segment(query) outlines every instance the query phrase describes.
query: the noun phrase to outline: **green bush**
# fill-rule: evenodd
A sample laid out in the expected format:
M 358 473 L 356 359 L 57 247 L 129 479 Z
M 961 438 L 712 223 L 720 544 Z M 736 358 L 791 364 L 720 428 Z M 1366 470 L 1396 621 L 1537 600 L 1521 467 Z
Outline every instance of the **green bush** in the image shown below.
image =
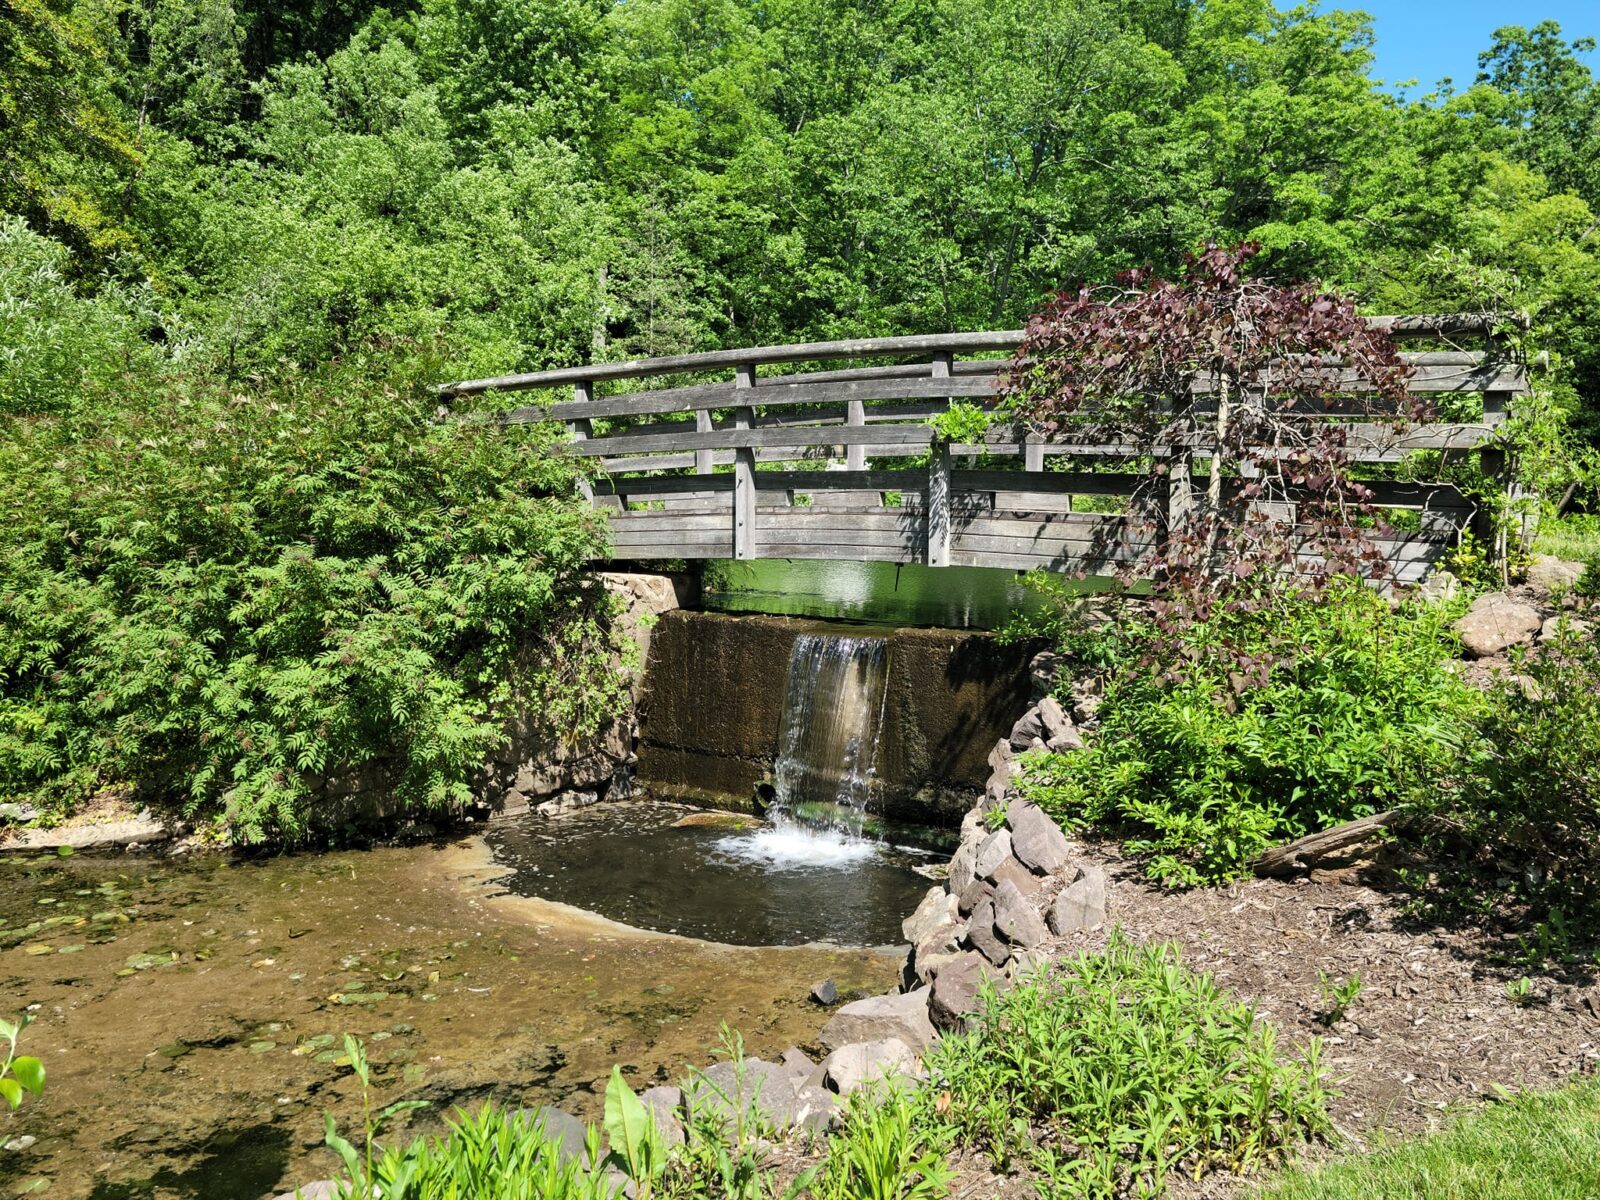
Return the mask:
M 1600 647 L 1592 633 L 1568 630 L 1522 657 L 1512 673 L 1498 678 L 1491 689 L 1488 708 L 1480 724 L 1475 767 L 1436 808 L 1445 849 L 1470 854 L 1495 882 L 1484 890 L 1500 903 L 1528 902 L 1534 919 L 1564 925 L 1569 918 L 1600 913 Z
M 1104 953 L 1085 953 L 1024 980 L 1007 993 L 990 994 L 973 1030 L 941 1040 L 927 1061 L 932 1079 L 949 1094 L 947 1118 L 966 1142 L 983 1146 L 1003 1169 L 1018 1154 L 1045 1177 L 1040 1187 L 1045 1196 L 1089 1200 L 1129 1195 L 1160 1196 L 1173 1175 L 1223 1168 L 1243 1172 L 1272 1160 L 1297 1141 L 1329 1131 L 1319 1042 L 1313 1040 L 1303 1061 L 1280 1060 L 1273 1027 L 1257 1020 L 1252 1007 L 1229 998 L 1207 975 L 1190 972 L 1172 946 L 1137 947 L 1117 931 Z
M 608 714 L 621 683 L 607 670 L 609 601 L 582 573 L 605 539 L 603 520 L 574 498 L 572 459 L 550 454 L 554 428 L 435 422 L 425 383 L 441 375 L 433 355 L 404 348 L 356 358 L 309 378 L 290 374 L 269 389 L 230 389 L 211 379 L 168 378 L 109 404 L 84 404 L 62 419 L 10 419 L 0 446 L 0 795 L 29 794 L 61 807 L 106 785 L 135 784 L 153 800 L 173 796 L 235 841 L 300 835 L 317 778 L 381 776 L 406 806 L 436 808 L 463 802 L 513 703 L 541 711 L 561 734 L 579 736 Z
M 1242 612 L 1221 611 L 1176 631 L 1159 628 L 1149 608 L 1123 603 L 1108 624 L 1062 635 L 1075 672 L 1099 671 L 1107 680 L 1096 734 L 1087 750 L 1036 757 L 1024 777 L 1024 791 L 1064 822 L 1100 825 L 1124 836 L 1129 850 L 1147 856 L 1150 874 L 1170 883 L 1188 885 L 1236 876 L 1260 850 L 1311 830 L 1433 796 L 1455 769 L 1482 700 L 1450 669 L 1455 647 L 1449 628 L 1460 606 L 1409 602 L 1395 609 L 1371 590 L 1349 581 L 1314 597 L 1280 586 L 1269 602 Z
M 67 247 L 29 230 L 21 219 L 0 212 L 0 419 L 13 414 L 56 413 L 74 407 L 85 395 L 102 396 L 114 385 L 140 376 L 156 363 L 156 353 L 143 339 L 143 327 L 153 321 L 146 292 L 106 284 L 100 296 L 84 296 L 72 282 L 73 266 Z

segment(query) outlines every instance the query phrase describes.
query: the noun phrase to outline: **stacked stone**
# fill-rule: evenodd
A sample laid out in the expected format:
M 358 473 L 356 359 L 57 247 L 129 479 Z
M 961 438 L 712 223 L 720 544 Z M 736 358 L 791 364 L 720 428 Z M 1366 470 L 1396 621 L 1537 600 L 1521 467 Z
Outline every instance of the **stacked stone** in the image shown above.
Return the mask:
M 1049 652 L 1036 657 L 1030 668 L 1038 699 L 990 753 L 991 774 L 984 795 L 963 821 L 961 841 L 951 860 L 945 883 L 931 889 L 901 928 L 911 947 L 905 970 L 905 994 L 926 997 L 930 1024 L 941 1030 L 959 1029 L 976 1009 L 983 979 L 1003 989 L 1045 957 L 1040 947 L 1051 938 L 1095 929 L 1106 922 L 1106 881 L 1102 868 L 1083 863 L 1059 825 L 1014 788 L 1019 755 L 1029 750 L 1073 751 L 1084 747 L 1083 732 L 1073 716 L 1091 724 L 1098 701 L 1092 687 L 1074 687 L 1072 714 L 1052 694 L 1060 661 Z

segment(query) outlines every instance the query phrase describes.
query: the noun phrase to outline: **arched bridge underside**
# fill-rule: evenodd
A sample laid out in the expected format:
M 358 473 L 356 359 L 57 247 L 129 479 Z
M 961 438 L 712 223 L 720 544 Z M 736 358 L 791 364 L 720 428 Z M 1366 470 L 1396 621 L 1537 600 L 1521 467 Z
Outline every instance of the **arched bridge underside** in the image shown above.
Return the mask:
M 1020 331 L 996 331 L 762 347 L 613 363 L 456 383 L 440 389 L 447 397 L 487 391 L 543 393 L 502 416 L 507 423 L 560 420 L 572 434 L 572 452 L 601 460 L 592 501 L 610 510 L 614 561 L 789 558 L 1100 571 L 1138 558 L 1162 530 L 1125 515 L 1129 499 L 1149 476 L 1137 469 L 1138 446 L 1047 442 L 1023 431 L 995 426 L 979 444 L 943 444 L 927 421 L 957 400 L 989 406 Z M 1354 459 L 1368 465 L 1376 503 L 1401 515 L 1398 534 L 1378 542 L 1398 579 L 1416 580 L 1483 514 L 1449 483 L 1404 481 L 1395 467 L 1421 451 L 1480 454 L 1491 476 L 1505 472 L 1495 430 L 1527 383 L 1525 370 L 1492 350 L 1492 317 L 1372 317 L 1410 345 L 1411 391 L 1442 399 L 1463 422 L 1400 426 L 1371 417 L 1347 421 Z M 1166 511 L 1182 512 L 1184 471 L 1175 471 Z M 1293 504 L 1279 504 L 1279 515 L 1294 516 Z

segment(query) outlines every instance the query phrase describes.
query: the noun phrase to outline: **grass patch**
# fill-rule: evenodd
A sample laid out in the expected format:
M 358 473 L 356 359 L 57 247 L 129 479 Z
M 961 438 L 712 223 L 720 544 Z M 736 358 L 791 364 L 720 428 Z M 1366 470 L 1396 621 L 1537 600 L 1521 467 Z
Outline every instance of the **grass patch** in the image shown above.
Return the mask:
M 1567 560 L 1586 561 L 1600 555 L 1600 514 L 1575 514 L 1557 518 L 1547 518 L 1540 523 L 1533 549 L 1535 554 L 1550 555 Z
M 1464 1117 L 1442 1132 L 1425 1138 L 1401 1141 L 1369 1154 L 1341 1157 L 1314 1169 L 1295 1169 L 1250 1194 L 1250 1200 L 1457 1200 L 1521 1197 L 1527 1200 L 1590 1200 L 1600 1193 L 1600 1080 L 1593 1079 L 1553 1092 L 1524 1094 Z

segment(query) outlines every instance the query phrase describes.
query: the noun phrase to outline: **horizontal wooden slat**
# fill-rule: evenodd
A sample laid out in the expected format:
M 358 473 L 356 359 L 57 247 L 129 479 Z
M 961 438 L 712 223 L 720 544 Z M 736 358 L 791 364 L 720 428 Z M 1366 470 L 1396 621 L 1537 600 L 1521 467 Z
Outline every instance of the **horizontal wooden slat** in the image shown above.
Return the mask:
M 702 372 L 746 366 L 839 359 L 946 354 L 958 355 L 987 351 L 1011 351 L 1022 341 L 1022 329 L 839 340 L 693 353 L 465 380 L 443 385 L 437 390 L 446 395 L 466 395 L 494 389 L 507 390 L 691 372 Z M 1528 321 L 1524 314 L 1444 314 L 1440 315 L 1367 317 L 1368 326 L 1386 330 L 1395 338 L 1485 336 L 1506 323 L 1526 328 Z
M 885 425 L 787 429 L 751 429 L 729 428 L 698 432 L 690 429 L 683 433 L 595 438 L 570 444 L 570 451 L 581 456 L 592 456 L 706 449 L 762 448 L 837 445 L 887 446 L 892 445 L 925 447 L 931 444 L 933 429 L 923 425 Z
M 859 471 L 758 471 L 755 476 L 756 491 L 792 491 L 804 493 L 833 490 L 860 491 L 881 491 L 924 490 L 927 485 L 927 474 L 921 471 L 880 469 Z

